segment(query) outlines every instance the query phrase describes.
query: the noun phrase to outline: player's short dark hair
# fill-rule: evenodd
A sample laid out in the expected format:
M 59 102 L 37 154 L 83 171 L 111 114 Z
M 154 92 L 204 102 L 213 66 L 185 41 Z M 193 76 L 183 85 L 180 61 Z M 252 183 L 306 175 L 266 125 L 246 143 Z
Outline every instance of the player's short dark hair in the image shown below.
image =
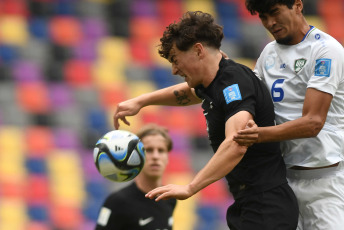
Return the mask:
M 170 50 L 175 42 L 177 48 L 182 51 L 186 51 L 194 45 L 195 43 L 200 42 L 205 45 L 219 49 L 221 45 L 221 42 L 224 36 L 223 33 L 223 27 L 215 23 L 214 17 L 210 14 L 199 11 L 188 11 L 180 18 L 179 22 L 175 22 L 170 24 L 166 29 L 160 39 L 159 52 L 160 56 L 167 59 L 169 58 Z
M 141 139 L 142 139 L 147 136 L 154 135 L 160 135 L 165 139 L 167 148 L 169 152 L 172 150 L 173 146 L 172 140 L 168 132 L 168 129 L 164 128 L 166 127 L 159 126 L 155 124 L 148 124 L 144 126 L 135 134 Z
M 257 14 L 263 14 L 268 12 L 271 8 L 277 4 L 285 5 L 286 6 L 290 9 L 291 9 L 295 2 L 295 0 L 246 0 L 246 2 L 245 2 L 247 10 L 253 15 Z

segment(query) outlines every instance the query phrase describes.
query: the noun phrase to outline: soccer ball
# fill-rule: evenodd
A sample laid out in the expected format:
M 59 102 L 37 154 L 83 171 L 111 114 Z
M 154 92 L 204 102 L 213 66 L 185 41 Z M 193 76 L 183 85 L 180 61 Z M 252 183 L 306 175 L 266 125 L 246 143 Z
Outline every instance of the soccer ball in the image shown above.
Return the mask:
M 144 165 L 145 159 L 145 153 L 144 149 L 143 144 L 136 135 L 130 132 L 122 130 L 115 130 L 107 133 L 102 137 L 98 140 L 95 146 L 93 154 L 95 164 L 100 174 L 106 178 L 113 181 L 120 182 L 130 181 L 138 175 L 142 169 Z

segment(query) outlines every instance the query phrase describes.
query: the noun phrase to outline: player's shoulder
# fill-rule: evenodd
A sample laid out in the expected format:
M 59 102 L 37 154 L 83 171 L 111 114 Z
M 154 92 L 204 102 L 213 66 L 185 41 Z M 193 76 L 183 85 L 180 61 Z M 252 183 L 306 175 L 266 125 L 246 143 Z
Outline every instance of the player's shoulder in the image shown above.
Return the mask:
M 310 42 L 314 43 L 314 48 L 321 48 L 336 49 L 336 51 L 341 50 L 343 50 L 343 46 L 333 37 L 329 34 L 315 27 L 313 27 L 311 31 L 309 33 L 307 37 L 307 38 Z
M 124 203 L 132 199 L 128 199 L 128 197 L 133 197 L 132 193 L 133 194 L 134 194 L 136 188 L 134 184 L 130 184 L 116 191 L 111 193 L 106 199 L 106 203 L 107 202 L 115 203 L 113 202 L 120 203 Z

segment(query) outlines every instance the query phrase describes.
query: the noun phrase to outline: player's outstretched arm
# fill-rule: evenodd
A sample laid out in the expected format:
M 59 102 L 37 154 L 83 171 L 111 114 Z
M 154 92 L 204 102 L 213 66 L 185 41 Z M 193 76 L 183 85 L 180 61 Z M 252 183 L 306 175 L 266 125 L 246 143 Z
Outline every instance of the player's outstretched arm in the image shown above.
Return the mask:
M 120 125 L 118 120 L 122 120 L 126 125 L 131 125 L 126 118 L 128 116 L 133 116 L 137 114 L 143 107 L 151 105 L 179 106 L 186 106 L 196 104 L 202 101 L 195 95 L 194 90 L 189 87 L 186 83 L 181 83 L 176 85 L 165 88 L 141 95 L 137 97 L 122 102 L 118 104 L 116 108 L 113 116 L 113 120 L 115 129 L 118 129 Z
M 300 138 L 307 138 L 316 136 L 322 128 L 326 120 L 327 115 L 332 99 L 332 95 L 312 88 L 308 88 L 306 92 L 303 109 L 303 113 L 301 117 L 295 120 L 286 122 L 275 126 L 263 127 L 257 127 L 253 121 L 251 121 L 252 127 L 241 130 L 234 136 L 233 140 L 242 145 L 248 146 L 249 144 L 265 142 L 270 142 L 288 140 Z
M 247 150 L 247 146 L 241 146 L 232 140 L 235 133 L 239 130 L 244 128 L 248 120 L 252 119 L 252 115 L 245 111 L 241 111 L 230 118 L 226 123 L 226 139 L 221 144 L 217 151 L 201 171 L 200 170 L 190 184 L 184 185 L 176 185 L 172 184 L 156 188 L 146 194 L 146 197 L 157 201 L 171 198 L 182 199 L 186 199 L 197 193 L 197 192 L 214 182 L 222 178 L 232 171 L 236 165 L 240 162 Z

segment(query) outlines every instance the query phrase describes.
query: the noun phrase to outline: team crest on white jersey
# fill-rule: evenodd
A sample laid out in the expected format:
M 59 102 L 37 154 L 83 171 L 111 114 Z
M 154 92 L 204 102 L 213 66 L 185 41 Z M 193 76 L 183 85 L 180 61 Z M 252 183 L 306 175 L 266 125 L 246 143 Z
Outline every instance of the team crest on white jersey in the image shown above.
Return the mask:
M 307 61 L 306 59 L 303 58 L 295 60 L 294 69 L 297 74 L 305 65 Z

